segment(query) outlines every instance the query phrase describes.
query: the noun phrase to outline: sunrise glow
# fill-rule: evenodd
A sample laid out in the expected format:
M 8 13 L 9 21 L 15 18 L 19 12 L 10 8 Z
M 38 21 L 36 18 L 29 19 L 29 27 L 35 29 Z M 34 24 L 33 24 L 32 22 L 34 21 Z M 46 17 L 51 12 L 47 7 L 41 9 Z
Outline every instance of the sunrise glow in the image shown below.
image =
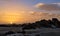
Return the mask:
M 8 14 L 8 12 L 4 14 L 2 20 L 3 21 L 7 23 L 11 23 L 11 24 L 16 22 L 20 19 L 18 18 L 22 18 L 20 17 L 22 16 L 17 13 L 9 12 Z
M 60 4 L 58 0 L 57 2 L 54 0 L 55 1 L 49 0 L 45 1 L 47 0 L 33 0 L 35 1 L 29 0 L 0 0 L 0 24 L 3 23 L 1 24 L 6 24 L 11 23 L 9 24 L 16 23 L 18 24 L 23 23 L 32 23 L 42 19 L 50 19 L 54 17 L 56 17 L 60 19 Z M 48 3 L 48 1 L 49 1 L 49 2 Z M 52 2 L 53 2 L 53 3 L 52 4 Z M 51 14 L 50 15 L 50 13 L 51 13 Z

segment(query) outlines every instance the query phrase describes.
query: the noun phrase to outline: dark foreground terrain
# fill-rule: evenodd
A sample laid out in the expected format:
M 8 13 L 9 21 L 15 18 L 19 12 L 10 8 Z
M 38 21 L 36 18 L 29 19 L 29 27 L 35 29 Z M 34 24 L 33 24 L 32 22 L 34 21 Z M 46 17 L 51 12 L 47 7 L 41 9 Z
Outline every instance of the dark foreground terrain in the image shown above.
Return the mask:
M 42 28 L 38 29 L 40 28 L 32 29 L 24 29 L 23 31 L 22 27 L 18 28 L 20 27 L 0 27 L 0 36 L 60 36 L 60 28 L 53 29 L 51 28 Z
M 0 36 L 60 36 L 60 21 L 56 18 L 52 18 L 52 20 L 48 20 L 42 19 L 44 20 L 37 21 L 34 23 L 30 23 L 18 24 L 18 25 L 14 23 L 12 24 L 0 24 Z

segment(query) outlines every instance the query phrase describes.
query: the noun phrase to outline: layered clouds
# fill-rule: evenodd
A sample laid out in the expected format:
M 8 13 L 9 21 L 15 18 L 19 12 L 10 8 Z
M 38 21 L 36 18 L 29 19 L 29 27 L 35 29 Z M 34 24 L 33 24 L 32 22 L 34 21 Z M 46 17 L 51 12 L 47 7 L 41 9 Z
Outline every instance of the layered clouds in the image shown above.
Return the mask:
M 11 23 L 12 22 L 12 23 L 29 23 L 29 22 L 31 23 L 36 21 L 42 20 L 42 19 L 51 19 L 51 18 L 54 18 L 54 17 L 60 19 L 60 14 L 53 14 L 53 13 L 49 13 L 49 12 L 47 12 L 47 11 L 50 11 L 51 12 L 52 11 L 53 12 L 53 11 L 60 11 L 60 3 L 51 3 L 51 4 L 39 3 L 35 5 L 35 8 L 39 8 L 39 10 L 41 9 L 41 10 L 47 10 L 43 12 L 42 11 L 39 11 L 39 12 L 34 9 L 34 8 L 31 9 L 30 6 L 25 5 L 25 4 L 21 3 L 20 2 L 18 3 L 18 1 L 14 0 L 12 1 L 12 0 L 0 0 L 0 2 L 1 4 L 0 4 L 1 6 L 0 6 L 0 23 Z M 33 9 L 33 10 L 32 10 Z
M 39 21 L 39 20 L 46 19 L 47 21 L 48 19 L 57 18 L 60 20 L 60 14 L 52 14 L 52 13 L 46 13 L 46 12 L 33 12 L 33 11 L 28 11 L 28 12 L 21 13 L 21 15 L 23 15 L 22 17 L 24 18 L 19 19 L 20 23 L 32 23 L 33 22 Z M 21 21 L 21 19 L 23 20 Z M 23 14 L 24 14 L 24 15 Z
M 44 19 L 48 20 L 49 19 L 56 18 L 60 19 L 60 14 L 55 14 L 43 12 L 39 12 L 29 11 L 23 11 L 25 12 L 15 13 L 7 13 L 3 15 L 2 13 L 3 17 L 1 16 L 0 15 L 1 19 L 0 17 L 0 23 L 3 22 L 8 23 L 12 23 L 10 22 L 15 23 L 31 23 Z

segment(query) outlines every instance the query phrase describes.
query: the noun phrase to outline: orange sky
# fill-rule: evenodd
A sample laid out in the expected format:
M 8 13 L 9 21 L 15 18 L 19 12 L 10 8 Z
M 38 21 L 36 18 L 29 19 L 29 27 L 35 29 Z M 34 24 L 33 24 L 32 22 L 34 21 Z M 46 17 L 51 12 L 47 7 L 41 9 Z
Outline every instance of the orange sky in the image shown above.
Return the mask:
M 49 6 L 48 4 L 44 4 L 44 3 L 38 3 L 39 4 L 31 5 L 30 3 L 28 6 L 26 5 L 27 3 L 25 2 L 26 4 L 23 3 L 20 3 L 19 1 L 17 2 L 17 1 L 15 0 L 15 2 L 11 0 L 11 1 L 10 0 L 7 1 L 7 0 L 4 1 L 4 0 L 3 1 L 2 0 L 0 0 L 1 2 L 0 2 L 1 4 L 0 4 L 1 6 L 0 6 L 0 23 L 29 23 L 29 22 L 34 22 L 42 19 L 51 19 L 52 17 L 57 17 L 57 18 L 60 18 L 60 15 L 58 15 L 58 14 L 56 15 L 56 14 L 53 14 L 49 12 L 46 12 L 50 10 L 54 10 L 55 11 L 54 13 L 56 12 L 55 10 L 59 11 L 60 10 L 60 8 L 54 7 L 55 6 L 50 4 Z M 39 8 L 39 11 L 36 11 L 37 9 L 34 8 Z M 43 9 L 47 11 L 42 11 L 40 9 Z M 56 9 L 54 9 L 54 8 L 56 8 Z M 30 7 L 30 6 L 32 6 Z M 49 7 L 47 8 L 47 7 Z M 52 8 L 53 7 L 53 9 Z M 18 2 L 19 2 L 19 3 Z M 53 11 L 52 12 L 53 12 Z

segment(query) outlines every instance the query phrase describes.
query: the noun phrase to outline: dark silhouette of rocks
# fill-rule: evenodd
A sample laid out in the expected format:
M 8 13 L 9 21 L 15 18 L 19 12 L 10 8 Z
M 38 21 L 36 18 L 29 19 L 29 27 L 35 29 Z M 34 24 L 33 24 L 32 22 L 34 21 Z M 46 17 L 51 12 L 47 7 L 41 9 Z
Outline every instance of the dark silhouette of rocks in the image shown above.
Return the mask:
M 52 28 L 53 29 L 60 28 L 60 21 L 56 18 L 52 18 L 52 20 L 48 19 L 50 20 L 43 19 L 39 21 L 37 21 L 34 23 L 30 23 L 18 24 L 18 25 L 14 23 L 15 24 L 0 24 L 0 27 L 20 27 L 18 28 L 22 27 L 22 31 L 17 31 L 17 32 L 18 33 L 22 33 L 23 35 L 27 32 L 25 32 L 26 28 L 27 30 L 39 28 L 39 29 L 42 28 Z M 16 32 L 11 31 L 9 31 L 4 34 L 0 34 L 0 36 L 5 36 L 11 34 L 15 34 Z M 39 34 L 35 36 L 41 36 Z
M 16 32 L 10 31 L 9 31 L 5 33 L 5 35 L 14 34 Z
M 30 23 L 18 24 L 18 25 L 14 23 L 15 24 L 11 24 L 5 25 L 7 24 L 3 25 L 1 23 L 0 27 L 24 27 L 21 29 L 25 30 L 23 29 L 34 29 L 43 27 L 44 28 L 60 28 L 60 21 L 56 18 L 52 18 L 52 20 L 48 19 L 50 20 L 43 19 L 39 21 L 37 21 L 34 23 Z

